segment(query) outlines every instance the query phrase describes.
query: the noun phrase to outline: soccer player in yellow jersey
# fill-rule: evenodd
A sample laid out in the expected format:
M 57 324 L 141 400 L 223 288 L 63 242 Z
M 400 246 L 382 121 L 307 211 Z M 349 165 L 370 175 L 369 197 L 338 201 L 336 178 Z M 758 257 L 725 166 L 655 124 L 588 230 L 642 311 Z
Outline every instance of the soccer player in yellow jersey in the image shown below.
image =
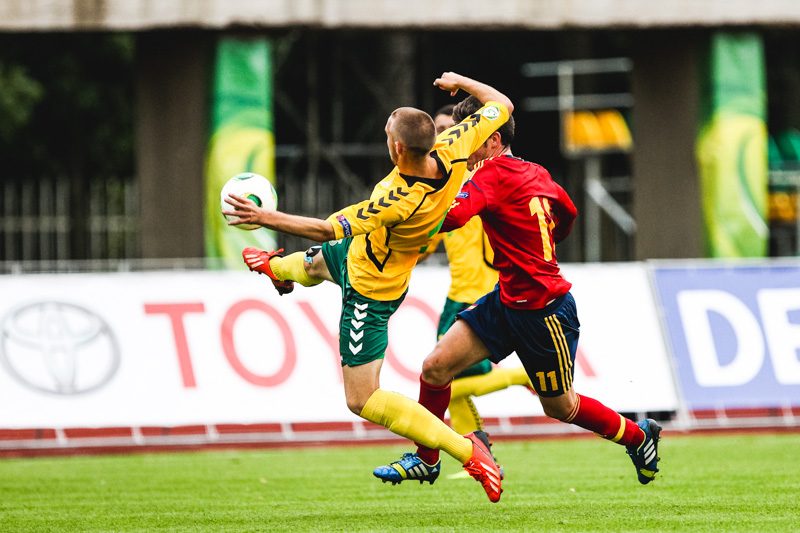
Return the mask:
M 437 137 L 431 116 L 421 110 L 407 107 L 396 109 L 389 117 L 385 129 L 389 154 L 395 168 L 376 185 L 369 199 L 339 210 L 324 220 L 262 209 L 246 199 L 232 195 L 227 200 L 231 207 L 224 213 L 236 217 L 231 223 L 254 223 L 276 230 L 322 242 L 322 246 L 282 257 L 279 253 L 246 248 L 242 256 L 250 269 L 269 276 L 280 293 L 291 292 L 294 281 L 308 287 L 329 279 L 342 288 L 342 311 L 340 323 L 340 351 L 346 400 L 350 410 L 362 417 L 429 448 L 443 450 L 461 462 L 466 470 L 481 483 L 491 501 L 498 501 L 502 490 L 499 470 L 489 451 L 488 439 L 483 432 L 475 432 L 463 437 L 418 403 L 405 396 L 379 388 L 379 374 L 388 340 L 387 322 L 404 298 L 412 269 L 436 233 L 463 181 L 469 156 L 510 116 L 514 106 L 507 97 L 492 87 L 452 72 L 446 72 L 433 83 L 453 96 L 460 90 L 470 93 L 484 105 L 479 110 Z M 433 465 L 416 464 L 406 472 L 406 477 L 433 483 L 440 473 L 439 462 Z

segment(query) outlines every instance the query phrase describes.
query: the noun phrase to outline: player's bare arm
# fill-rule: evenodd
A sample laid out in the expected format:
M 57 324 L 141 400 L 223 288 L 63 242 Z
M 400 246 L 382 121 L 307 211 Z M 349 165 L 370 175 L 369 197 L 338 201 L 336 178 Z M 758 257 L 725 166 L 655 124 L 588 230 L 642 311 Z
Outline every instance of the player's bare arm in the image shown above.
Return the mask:
M 446 72 L 434 81 L 434 86 L 438 87 L 443 90 L 449 91 L 451 96 L 455 96 L 460 89 L 476 97 L 483 103 L 490 101 L 494 101 L 503 104 L 508 110 L 509 115 L 513 113 L 514 107 L 512 102 L 509 98 L 499 91 L 490 86 L 465 76 L 452 72 Z
M 243 223 L 258 224 L 266 228 L 309 239 L 318 242 L 325 242 L 336 238 L 332 225 L 327 221 L 315 218 L 289 214 L 274 210 L 267 210 L 259 207 L 253 202 L 245 198 L 231 194 L 225 201 L 233 207 L 222 214 L 237 217 L 230 221 L 229 226 Z

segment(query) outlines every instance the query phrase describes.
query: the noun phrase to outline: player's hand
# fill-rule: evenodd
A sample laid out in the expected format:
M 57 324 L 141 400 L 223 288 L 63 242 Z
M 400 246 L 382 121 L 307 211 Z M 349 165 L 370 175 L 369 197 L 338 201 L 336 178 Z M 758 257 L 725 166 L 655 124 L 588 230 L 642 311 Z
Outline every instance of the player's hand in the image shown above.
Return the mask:
M 268 211 L 257 206 L 252 200 L 230 193 L 224 201 L 233 207 L 221 212 L 225 215 L 231 216 L 237 218 L 228 220 L 228 225 L 249 224 L 254 224 L 265 225 L 265 216 L 268 216 Z
M 453 72 L 444 72 L 441 76 L 434 81 L 434 86 L 438 87 L 443 90 L 450 92 L 450 96 L 455 96 L 461 87 L 460 83 L 463 78 L 463 76 Z

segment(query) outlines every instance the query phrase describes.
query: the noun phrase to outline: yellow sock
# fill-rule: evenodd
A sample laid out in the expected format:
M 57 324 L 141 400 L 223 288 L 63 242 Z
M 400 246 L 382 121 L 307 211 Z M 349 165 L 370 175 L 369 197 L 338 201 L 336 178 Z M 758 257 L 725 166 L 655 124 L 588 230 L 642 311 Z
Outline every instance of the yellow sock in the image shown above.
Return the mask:
M 524 367 L 516 367 L 518 368 L 502 369 L 499 368 L 495 370 L 501 370 L 507 373 L 510 379 L 511 385 L 528 386 L 532 386 L 530 379 Z
M 529 379 L 523 367 L 517 368 L 496 368 L 486 374 L 478 375 L 455 379 L 452 383 L 451 388 L 451 397 L 480 396 L 504 389 L 514 385 L 525 385 L 529 384 Z
M 463 435 L 479 430 L 483 430 L 483 422 L 477 409 L 469 395 L 462 397 L 452 397 L 448 407 L 451 425 L 456 432 Z
M 270 260 L 269 264 L 272 271 L 279 280 L 291 280 L 307 287 L 316 285 L 322 282 L 322 279 L 311 277 L 306 271 L 304 266 L 305 256 L 305 252 L 296 252 L 284 257 L 275 257 Z
M 397 393 L 378 389 L 370 397 L 361 412 L 361 416 L 370 421 L 383 426 L 395 433 L 429 448 L 442 450 L 464 464 L 469 460 L 472 454 L 472 442 L 458 434 L 417 402 Z

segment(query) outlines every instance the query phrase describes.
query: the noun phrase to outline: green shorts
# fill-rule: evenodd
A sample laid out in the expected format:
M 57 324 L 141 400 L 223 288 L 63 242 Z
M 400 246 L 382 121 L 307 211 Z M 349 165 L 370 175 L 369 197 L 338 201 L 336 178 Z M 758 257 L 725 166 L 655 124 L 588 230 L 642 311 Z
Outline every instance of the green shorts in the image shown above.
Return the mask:
M 468 308 L 470 304 L 463 303 L 454 301 L 449 298 L 446 298 L 445 304 L 439 320 L 437 331 L 437 339 L 440 339 L 454 323 L 457 317 L 458 313 Z M 489 373 L 492 369 L 491 361 L 485 359 L 468 368 L 456 376 L 458 378 L 484 374 Z
M 352 238 L 323 243 L 321 250 L 328 269 L 334 281 L 342 290 L 342 308 L 339 327 L 339 348 L 343 366 L 359 366 L 384 357 L 388 342 L 388 322 L 393 313 L 397 310 L 405 297 L 405 293 L 398 299 L 391 301 L 380 301 L 365 297 L 351 287 L 347 272 L 347 254 Z

